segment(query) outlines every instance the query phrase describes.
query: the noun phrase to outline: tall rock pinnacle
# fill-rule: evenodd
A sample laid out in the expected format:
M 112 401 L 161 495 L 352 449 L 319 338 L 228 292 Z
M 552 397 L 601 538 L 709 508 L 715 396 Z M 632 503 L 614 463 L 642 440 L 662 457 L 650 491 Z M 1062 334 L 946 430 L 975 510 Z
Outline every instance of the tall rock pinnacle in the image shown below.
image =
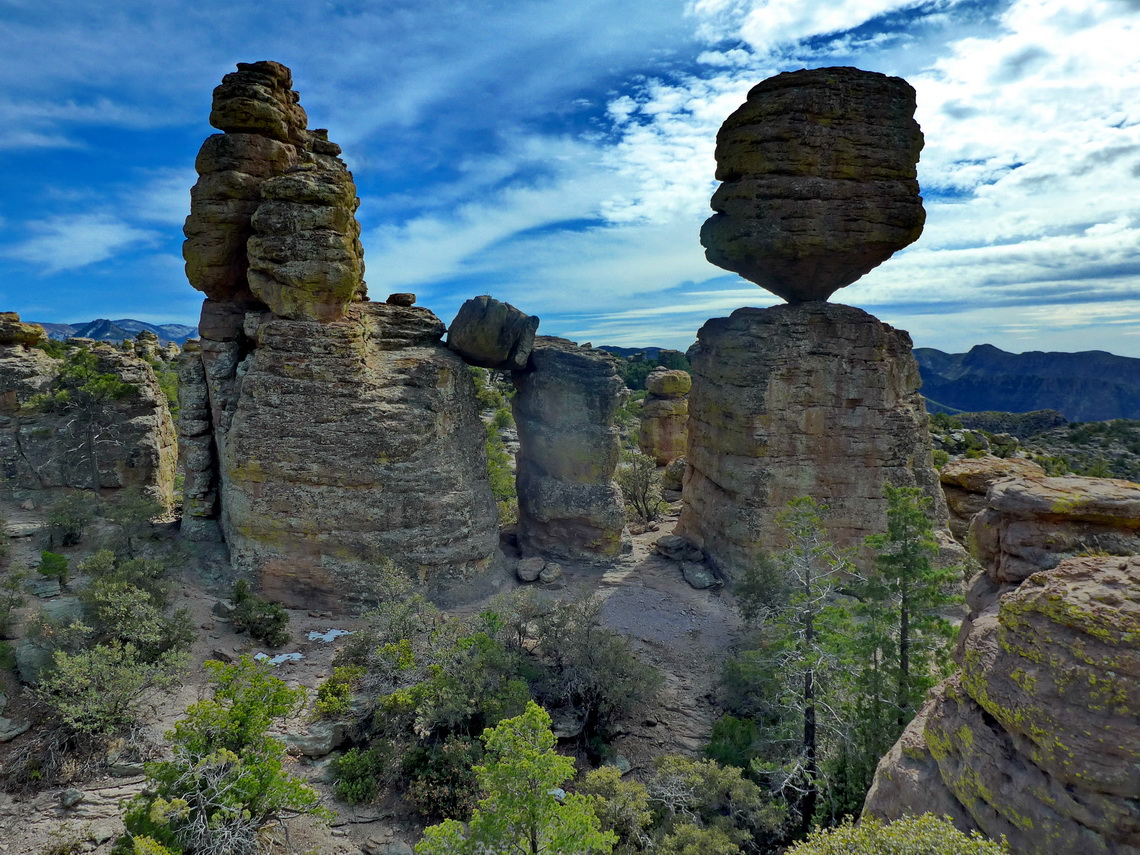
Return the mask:
M 914 118 L 915 90 L 903 79 L 852 68 L 838 67 L 783 73 L 759 83 L 749 92 L 746 102 L 725 120 L 716 138 L 717 179 L 723 182 L 711 200 L 715 214 L 702 226 L 701 241 L 710 262 L 734 272 L 792 303 L 827 299 L 835 291 L 850 284 L 919 237 L 926 219 L 915 171 L 924 138 Z

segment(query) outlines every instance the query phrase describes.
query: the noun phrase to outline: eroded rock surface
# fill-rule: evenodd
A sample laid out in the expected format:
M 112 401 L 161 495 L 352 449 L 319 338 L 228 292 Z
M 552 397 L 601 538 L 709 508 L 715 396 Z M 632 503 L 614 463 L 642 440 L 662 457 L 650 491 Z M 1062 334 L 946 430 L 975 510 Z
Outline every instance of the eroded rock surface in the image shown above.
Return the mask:
M 448 345 L 471 364 L 486 368 L 505 370 L 522 370 L 526 368 L 540 319 L 526 314 L 509 304 L 484 295 L 467 300 L 461 307 L 448 330 Z
M 914 118 L 915 92 L 903 79 L 841 66 L 783 73 L 761 82 L 750 91 L 746 102 L 724 121 L 716 139 L 717 179 L 723 182 L 711 199 L 715 214 L 701 228 L 701 241 L 710 262 L 734 272 L 791 302 L 825 300 L 836 290 L 850 284 L 920 236 L 925 219 L 915 170 L 924 139 Z
M 643 403 L 638 439 L 640 451 L 655 458 L 658 465 L 665 466 L 686 453 L 688 433 L 688 393 L 691 387 L 691 378 L 686 371 L 658 368 L 649 374 L 646 380 L 647 395 Z
M 1044 477 L 1044 470 L 1033 461 L 1017 458 L 1001 458 L 988 455 L 980 458 L 963 458 L 947 462 L 938 473 L 949 511 L 949 528 L 954 537 L 963 545 L 967 545 L 969 525 L 972 518 L 986 507 L 986 496 L 989 489 L 996 481 L 1014 477 Z
M 863 812 L 887 819 L 931 810 L 951 816 L 962 830 L 978 829 L 993 838 L 1005 834 L 1015 853 L 1140 853 L 1140 607 L 1140 557 L 1072 557 L 1013 586 L 990 578 L 990 596 L 973 599 L 970 625 L 962 647 L 962 672 L 936 688 L 893 750 L 881 762 Z
M 87 399 L 73 393 L 65 400 L 50 400 L 62 390 L 58 382 L 66 361 L 52 357 L 39 348 L 18 343 L 0 344 L 0 464 L 8 488 L 17 491 L 53 490 L 62 488 L 113 489 L 132 487 L 143 488 L 168 507 L 172 504 L 177 451 L 175 433 L 169 405 L 148 362 L 107 343 L 97 345 L 93 343 L 70 347 L 69 356 L 73 356 L 81 349 L 94 357 L 91 367 L 97 373 L 110 374 L 130 387 L 130 392 L 107 400 Z M 18 322 L 17 316 L 10 326 L 43 328 Z
M 620 448 L 617 428 L 612 424 L 625 390 L 612 357 L 602 351 L 581 347 L 564 339 L 537 336 L 527 370 L 515 374 L 516 395 L 512 401 L 521 447 L 517 460 L 517 484 L 519 499 L 518 543 L 524 556 L 535 555 L 575 562 L 589 562 L 612 559 L 626 549 L 625 516 L 620 491 L 613 481 Z
M 1127 481 L 1068 476 L 1064 477 L 1024 477 L 998 481 L 987 491 L 986 508 L 972 518 L 969 531 L 977 557 L 997 582 L 1019 582 L 1037 571 L 1051 569 L 1066 557 L 1082 553 L 1126 555 L 1140 553 L 1140 485 Z
M 945 525 L 946 509 L 932 460 L 927 416 L 908 335 L 855 308 L 820 301 L 761 309 L 745 308 L 705 324 L 691 353 L 693 384 L 689 397 L 689 453 L 678 532 L 703 549 L 725 577 L 756 564 L 759 556 L 783 545 L 774 517 L 795 497 L 811 496 L 830 507 L 828 535 L 837 545 L 860 547 L 864 536 L 886 530 L 885 484 L 920 487 L 933 498 L 936 528 Z
M 431 587 L 471 578 L 489 567 L 497 556 L 497 512 L 488 482 L 482 425 L 477 417 L 473 383 L 464 362 L 441 343 L 444 324 L 407 294 L 385 303 L 366 302 L 353 180 L 324 131 L 309 131 L 287 68 L 271 61 L 240 65 L 215 91 L 211 122 L 223 132 L 203 144 L 184 251 L 190 283 L 205 293 L 197 347 L 187 347 L 179 367 L 182 384 L 182 454 L 186 477 L 185 535 L 194 539 L 225 538 L 234 567 L 255 579 L 264 595 L 294 607 L 350 609 L 383 596 L 381 568 L 393 561 Z

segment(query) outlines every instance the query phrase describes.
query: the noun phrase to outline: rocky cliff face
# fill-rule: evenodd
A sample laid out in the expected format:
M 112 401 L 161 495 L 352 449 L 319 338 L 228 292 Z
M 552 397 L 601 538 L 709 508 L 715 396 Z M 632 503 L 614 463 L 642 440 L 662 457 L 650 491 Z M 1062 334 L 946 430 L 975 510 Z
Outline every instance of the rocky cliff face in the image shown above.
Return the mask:
M 553 337 L 536 337 L 527 370 L 514 374 L 517 393 L 512 402 L 521 446 L 517 461 L 517 484 L 519 499 L 518 539 L 521 553 L 577 562 L 610 561 L 628 547 L 621 491 L 613 482 L 620 446 L 617 428 L 612 425 L 624 388 L 612 358 L 607 353 Z
M 1006 835 L 1016 853 L 1140 853 L 1140 637 L 1140 557 L 1077 554 L 1070 527 L 1092 522 L 1126 537 L 1140 526 L 1140 485 L 1080 478 L 1020 478 L 993 483 L 981 518 L 993 512 L 1003 521 L 996 526 L 1001 550 L 982 553 L 987 569 L 972 581 L 968 596 L 970 615 L 960 637 L 961 672 L 935 689 L 898 743 L 881 762 L 863 811 L 886 819 L 928 811 L 948 814 L 963 830 L 978 829 L 991 836 Z M 1027 537 L 1006 537 L 1020 526 L 1033 533 L 1040 549 L 1026 565 Z
M 190 283 L 205 293 L 198 349 L 188 349 L 179 367 L 183 385 L 181 429 L 186 480 L 186 534 L 195 538 L 224 537 L 236 568 L 255 577 L 264 593 L 285 604 L 339 608 L 378 594 L 375 568 L 392 559 L 431 586 L 471 577 L 488 567 L 497 554 L 497 515 L 487 479 L 483 432 L 475 410 L 473 383 L 463 362 L 440 342 L 445 326 L 411 297 L 385 305 L 366 302 L 355 188 L 336 147 L 323 131 L 309 131 L 287 68 L 274 62 L 242 64 L 215 91 L 211 124 L 224 131 L 203 144 L 184 250 Z
M 944 524 L 947 511 L 933 466 L 926 411 L 918 391 L 919 379 L 908 336 L 856 308 L 814 301 L 762 309 L 738 309 L 731 317 L 711 320 L 700 330 L 691 358 L 694 379 L 690 399 L 688 470 L 685 477 L 682 512 L 677 532 L 704 549 L 725 576 L 756 564 L 759 554 L 782 544 L 773 518 L 792 498 L 808 495 L 830 506 L 833 521 L 827 534 L 840 546 L 860 546 L 865 535 L 886 530 L 886 502 L 882 485 L 921 487 L 935 502 L 935 520 Z
M 646 379 L 647 395 L 643 403 L 638 437 L 639 447 L 643 453 L 653 457 L 659 465 L 665 466 L 686 454 L 688 435 L 688 403 L 687 396 L 692 384 L 690 375 L 686 371 L 657 368 Z
M 7 487 L 15 492 L 93 487 L 110 490 L 127 487 L 144 488 L 168 507 L 172 504 L 176 457 L 176 439 L 169 406 L 150 365 L 133 354 L 107 344 L 72 346 L 63 358 L 54 358 L 29 343 L 47 338 L 39 327 L 21 323 L 13 312 L 0 318 L 0 459 Z M 64 382 L 62 372 L 79 353 L 91 357 L 84 369 L 96 374 L 110 374 L 126 387 L 122 394 L 106 400 L 87 398 L 73 390 L 60 397 L 68 383 L 80 383 L 83 378 L 73 377 Z
M 737 273 L 789 301 L 826 300 L 835 290 L 847 286 L 920 236 L 925 218 L 915 174 L 923 137 L 914 117 L 915 91 L 902 79 L 852 68 L 822 68 L 779 74 L 760 83 L 749 92 L 746 102 L 724 121 L 716 139 L 717 179 L 723 182 L 711 200 L 716 213 L 703 226 L 700 237 L 709 261 Z

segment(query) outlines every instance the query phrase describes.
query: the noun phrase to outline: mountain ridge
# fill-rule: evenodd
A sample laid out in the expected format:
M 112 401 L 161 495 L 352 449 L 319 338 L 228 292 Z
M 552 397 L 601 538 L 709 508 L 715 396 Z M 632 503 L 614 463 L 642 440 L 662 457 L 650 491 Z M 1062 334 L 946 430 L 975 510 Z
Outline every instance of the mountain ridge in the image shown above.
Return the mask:
M 114 320 L 98 318 L 93 320 L 74 324 L 31 322 L 40 324 L 52 339 L 61 340 L 72 337 L 91 338 L 100 341 L 118 341 L 135 338 L 139 332 L 145 330 L 155 333 L 163 343 L 172 342 L 182 345 L 187 339 L 197 337 L 197 327 L 180 324 L 155 324 L 128 318 Z

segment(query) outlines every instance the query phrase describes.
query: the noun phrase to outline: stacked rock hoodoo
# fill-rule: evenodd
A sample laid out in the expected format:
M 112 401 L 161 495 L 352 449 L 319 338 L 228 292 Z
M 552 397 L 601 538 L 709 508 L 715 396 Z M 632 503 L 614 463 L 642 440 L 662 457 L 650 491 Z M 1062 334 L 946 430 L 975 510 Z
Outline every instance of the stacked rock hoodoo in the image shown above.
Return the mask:
M 979 553 L 986 569 L 970 582 L 967 596 L 970 612 L 959 636 L 960 672 L 933 689 L 922 709 L 878 767 L 863 813 L 886 819 L 927 812 L 950 816 L 963 831 L 976 829 L 994 838 L 1004 835 L 1016 853 L 1140 853 L 1140 615 L 1140 557 L 1105 555 L 1110 551 L 1137 552 L 1140 523 L 1140 484 L 1087 478 L 1014 477 L 992 483 L 985 509 L 972 519 L 972 532 L 987 536 Z
M 442 344 L 443 323 L 411 298 L 389 303 L 367 303 L 355 187 L 336 146 L 322 130 L 310 130 L 288 69 L 274 61 L 239 65 L 215 91 L 211 123 L 225 133 L 212 136 L 202 146 L 184 247 L 189 282 L 207 295 L 199 327 L 201 342 L 182 357 L 182 451 L 187 488 L 184 529 L 191 538 L 224 538 L 236 570 L 253 576 L 265 595 L 290 605 L 338 609 L 379 595 L 374 569 L 393 559 L 430 586 L 469 579 L 489 567 L 498 552 L 496 510 L 487 478 L 485 449 L 471 379 L 462 359 Z
M 514 375 L 517 392 L 512 403 L 521 446 L 517 459 L 517 485 L 519 501 L 518 540 L 521 553 L 580 563 L 611 561 L 630 547 L 620 489 L 612 482 L 620 451 L 619 433 L 613 422 L 625 388 L 612 357 L 604 351 L 579 346 L 562 338 L 536 337 L 527 370 Z
M 647 394 L 642 407 L 638 440 L 640 451 L 654 458 L 658 465 L 665 466 L 685 455 L 687 444 L 688 401 L 687 396 L 692 384 L 690 375 L 686 371 L 658 368 L 649 374 L 645 382 Z
M 861 546 L 864 536 L 886 529 L 884 485 L 921 487 L 932 499 L 936 526 L 945 527 L 946 509 L 933 464 L 927 417 L 910 336 L 857 309 L 823 301 L 920 236 L 924 217 L 915 174 L 923 137 L 914 119 L 915 91 L 903 80 L 850 68 L 826 68 L 778 75 L 757 85 L 717 135 L 717 177 L 723 181 L 711 201 L 717 213 L 707 221 L 700 235 L 710 261 L 737 272 L 791 303 L 766 309 L 745 308 L 705 324 L 690 355 L 694 383 L 689 396 L 689 448 L 678 533 L 703 549 L 725 577 L 756 564 L 762 551 L 780 547 L 783 539 L 774 519 L 792 498 L 810 496 L 830 507 L 828 535 L 841 547 Z
M 761 82 L 749 92 L 746 102 L 724 121 L 716 139 L 717 180 L 723 182 L 711 200 L 716 214 L 703 225 L 700 238 L 710 262 L 737 273 L 791 302 L 826 300 L 834 291 L 852 283 L 920 236 L 925 220 L 915 169 L 924 140 L 915 118 L 915 90 L 903 79 L 841 66 L 785 73 Z

